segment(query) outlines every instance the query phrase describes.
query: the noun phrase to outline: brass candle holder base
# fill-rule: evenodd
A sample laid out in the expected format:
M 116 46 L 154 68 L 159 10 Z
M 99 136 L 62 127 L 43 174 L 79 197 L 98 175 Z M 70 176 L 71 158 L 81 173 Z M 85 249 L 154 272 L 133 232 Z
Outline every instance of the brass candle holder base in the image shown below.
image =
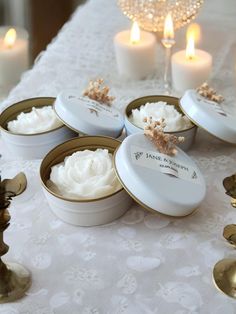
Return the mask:
M 8 207 L 10 206 L 10 200 L 14 197 L 20 194 L 25 190 L 27 183 L 26 177 L 22 172 L 12 179 L 6 179 L 2 181 L 0 177 L 0 303 L 5 303 L 14 301 L 24 296 L 26 291 L 28 290 L 31 284 L 31 277 L 30 273 L 26 268 L 19 264 L 15 263 L 9 263 L 5 264 L 2 260 L 1 257 L 7 253 L 9 249 L 8 245 L 5 244 L 3 240 L 3 235 L 4 231 L 8 228 L 10 219 L 10 215 L 8 211 Z
M 231 206 L 235 208 L 236 208 L 236 198 L 231 198 Z
M 6 266 L 3 262 L 0 269 L 0 303 L 5 303 L 14 301 L 24 296 L 26 291 L 28 290 L 31 285 L 31 274 L 26 268 L 19 264 L 15 263 L 7 263 Z
M 231 245 L 236 248 L 236 225 L 234 224 L 229 224 L 231 225 L 227 225 L 224 227 L 223 236 L 228 242 Z
M 236 259 L 233 259 L 227 258 L 218 262 L 214 267 L 213 271 L 213 275 L 214 281 L 218 289 L 219 289 L 225 294 L 233 298 L 236 298 Z
M 225 258 L 216 263 L 213 270 L 213 279 L 215 284 L 218 289 L 228 296 L 236 299 L 236 259 L 230 258 Z M 226 191 L 226 194 L 231 197 L 231 203 L 232 207 L 236 208 L 236 174 L 231 175 L 233 176 L 227 177 L 223 180 L 223 185 Z M 223 237 L 227 240 L 229 244 L 236 248 L 236 224 L 232 224 L 225 226 L 223 233 Z

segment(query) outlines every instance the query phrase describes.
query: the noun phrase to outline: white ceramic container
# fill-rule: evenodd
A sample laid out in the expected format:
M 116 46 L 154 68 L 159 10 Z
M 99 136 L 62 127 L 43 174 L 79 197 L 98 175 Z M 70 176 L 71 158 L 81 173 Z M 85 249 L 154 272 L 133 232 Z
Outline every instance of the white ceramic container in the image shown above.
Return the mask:
M 109 137 L 97 136 L 83 136 L 85 137 L 75 138 L 57 146 L 46 155 L 41 164 L 40 170 L 40 174 L 43 190 L 53 213 L 62 220 L 68 223 L 81 226 L 91 226 L 105 224 L 111 222 L 124 214 L 130 207 L 132 203 L 132 199 L 123 188 L 112 194 L 101 198 L 88 200 L 74 200 L 63 197 L 50 190 L 47 186 L 47 182 L 50 176 L 51 167 L 61 162 L 68 156 L 77 151 L 88 149 L 95 150 L 98 148 L 107 149 L 112 153 L 114 152 L 116 148 L 120 145 L 119 141 Z
M 42 107 L 48 105 L 53 105 L 55 98 L 49 97 L 38 97 L 24 100 L 20 102 L 14 104 L 3 111 L 0 116 L 0 128 L 2 137 L 8 148 L 15 156 L 25 159 L 40 159 L 44 157 L 52 148 L 65 141 L 71 138 L 76 136 L 77 134 L 64 125 L 49 131 L 44 132 L 35 134 L 18 134 L 11 132 L 7 130 L 7 123 L 13 120 L 22 112 L 27 112 L 31 111 L 32 107 Z
M 175 97 L 168 96 L 150 95 L 152 96 L 147 96 L 136 99 L 129 103 L 125 111 L 125 124 L 126 134 L 129 135 L 137 133 L 143 133 L 144 131 L 143 129 L 139 127 L 134 125 L 130 120 L 129 117 L 132 113 L 132 109 L 136 109 L 141 107 L 141 106 L 146 104 L 146 103 L 163 101 L 167 103 L 167 104 L 174 105 L 177 110 L 183 114 L 179 106 L 179 99 Z M 184 142 L 178 145 L 182 150 L 186 151 L 190 149 L 194 142 L 197 130 L 197 126 L 193 124 L 193 126 L 192 127 L 182 131 L 170 132 L 165 132 L 167 133 L 186 138 Z

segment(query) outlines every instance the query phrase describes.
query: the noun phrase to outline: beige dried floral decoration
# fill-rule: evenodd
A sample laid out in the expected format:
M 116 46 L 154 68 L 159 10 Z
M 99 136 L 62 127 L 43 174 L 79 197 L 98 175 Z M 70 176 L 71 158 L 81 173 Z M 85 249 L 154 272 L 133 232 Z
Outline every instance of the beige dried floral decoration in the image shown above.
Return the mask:
M 209 99 L 209 100 L 219 103 L 221 103 L 224 99 L 223 95 L 217 94 L 216 90 L 212 89 L 206 82 L 201 85 L 201 86 L 196 89 L 199 94 L 205 98 Z
M 159 151 L 161 153 L 171 156 L 175 156 L 177 152 L 175 145 L 176 145 L 183 142 L 184 141 L 184 137 L 178 137 L 174 135 L 170 134 L 164 133 L 164 129 L 166 125 L 164 118 L 159 121 L 153 121 L 151 116 L 150 118 L 145 118 L 144 120 L 147 124 L 144 129 L 144 134 L 152 141 Z
M 99 78 L 95 80 L 90 80 L 88 87 L 85 90 L 83 94 L 83 96 L 86 96 L 93 100 L 94 100 L 107 105 L 111 107 L 113 100 L 116 98 L 108 95 L 110 90 L 108 86 L 104 85 L 104 80 L 101 78 Z

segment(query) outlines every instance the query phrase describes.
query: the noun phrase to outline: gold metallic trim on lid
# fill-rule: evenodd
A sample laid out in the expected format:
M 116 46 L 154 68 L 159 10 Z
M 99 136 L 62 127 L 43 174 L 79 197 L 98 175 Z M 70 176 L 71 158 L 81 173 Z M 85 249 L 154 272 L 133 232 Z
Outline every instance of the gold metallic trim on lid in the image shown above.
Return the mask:
M 0 130 L 7 133 L 12 134 L 16 136 L 36 136 L 49 133 L 56 130 L 60 129 L 65 126 L 63 125 L 58 127 L 47 131 L 38 133 L 30 134 L 14 133 L 8 130 L 7 128 L 7 124 L 8 122 L 16 119 L 17 115 L 18 115 L 22 112 L 26 113 L 31 111 L 33 106 L 38 108 L 49 105 L 49 106 L 53 106 L 55 99 L 54 97 L 37 97 L 35 98 L 31 98 L 23 100 L 12 105 L 6 108 L 0 115 Z
M 130 102 L 127 106 L 125 111 L 125 115 L 129 122 L 136 127 L 141 130 L 144 130 L 134 124 L 129 120 L 129 116 L 131 115 L 133 109 L 136 109 L 149 102 L 157 102 L 162 101 L 174 106 L 176 110 L 182 114 L 184 114 L 189 118 L 184 112 L 180 106 L 180 103 L 179 98 L 171 96 L 161 95 L 152 95 L 148 96 L 144 96 L 136 99 Z M 173 134 L 180 133 L 191 130 L 192 129 L 197 127 L 197 126 L 193 124 L 193 126 L 187 129 L 176 131 L 168 131 L 164 133 Z M 191 119 L 189 120 L 193 123 Z
M 40 168 L 40 175 L 41 183 L 46 190 L 55 197 L 59 198 L 66 201 L 80 203 L 98 201 L 106 199 L 122 191 L 123 187 L 117 191 L 113 193 L 99 198 L 91 199 L 83 199 L 81 200 L 69 198 L 64 197 L 50 190 L 47 185 L 47 181 L 49 180 L 50 175 L 51 167 L 64 161 L 65 157 L 70 155 L 77 151 L 81 151 L 87 149 L 91 150 L 95 150 L 98 148 L 104 149 L 108 149 L 109 152 L 113 154 L 115 150 L 121 143 L 119 140 L 110 137 L 102 136 L 84 136 L 82 137 L 78 137 L 67 141 L 57 146 L 50 151 L 44 158 L 41 163 Z
M 125 185 L 120 176 L 116 166 L 115 160 L 117 151 L 118 151 L 119 147 L 117 147 L 113 154 L 113 164 L 116 174 L 117 177 L 120 183 L 133 200 L 135 201 L 145 209 L 152 213 L 159 214 L 160 214 L 166 217 L 179 219 L 187 217 L 193 215 L 198 208 L 195 209 L 190 213 L 186 215 L 182 216 L 174 216 L 170 215 L 160 212 L 157 210 L 150 207 L 145 204 L 138 198 L 132 193 L 130 192 L 129 188 Z

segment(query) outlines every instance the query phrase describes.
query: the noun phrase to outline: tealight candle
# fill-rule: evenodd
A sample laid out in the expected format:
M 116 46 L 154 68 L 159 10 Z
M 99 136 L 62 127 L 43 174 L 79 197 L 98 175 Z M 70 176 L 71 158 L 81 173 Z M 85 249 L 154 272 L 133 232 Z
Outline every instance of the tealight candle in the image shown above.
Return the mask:
M 18 82 L 22 73 L 23 72 L 28 69 L 29 65 L 28 42 L 28 34 L 25 30 L 17 28 L 18 29 L 2 27 L 0 29 L 0 86 L 6 87 L 10 86 L 10 87 Z
M 171 62 L 172 66 L 172 81 L 174 89 L 180 92 L 183 92 L 188 89 L 194 89 L 198 87 L 207 80 L 210 74 L 212 66 L 212 56 L 207 52 L 199 49 L 195 50 L 194 43 L 194 32 L 191 32 L 187 39 L 187 45 L 186 50 L 179 51 L 173 54 Z
M 131 31 L 127 30 L 118 33 L 114 38 L 114 42 L 115 52 L 118 70 L 119 74 L 124 77 L 132 79 L 143 79 L 154 71 L 155 63 L 156 43 L 156 39 L 154 35 L 145 31 L 140 31 L 138 24 L 134 21 Z

